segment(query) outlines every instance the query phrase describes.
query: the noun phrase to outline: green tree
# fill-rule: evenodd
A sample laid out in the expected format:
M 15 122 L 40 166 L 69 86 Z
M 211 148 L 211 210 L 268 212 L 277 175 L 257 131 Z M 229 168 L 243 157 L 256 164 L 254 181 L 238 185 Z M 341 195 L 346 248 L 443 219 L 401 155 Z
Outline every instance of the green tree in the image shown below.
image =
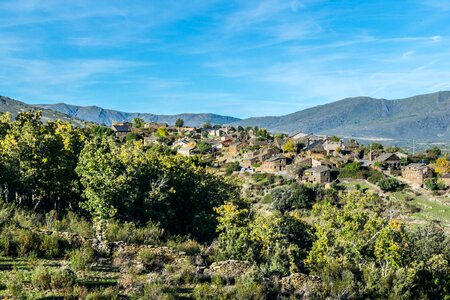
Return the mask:
M 197 147 L 198 152 L 202 154 L 205 154 L 211 151 L 212 149 L 211 145 L 203 141 L 198 143 L 196 149 Z
M 297 145 L 293 139 L 288 139 L 284 145 L 283 146 L 283 152 L 292 152 L 296 153 L 298 149 Z
M 133 123 L 133 127 L 138 128 L 143 128 L 145 124 L 145 123 L 144 119 L 140 118 L 133 118 L 132 123 Z
M 175 123 L 175 126 L 179 128 L 183 127 L 184 125 L 184 120 L 180 118 L 178 118 Z
M 426 155 L 428 159 L 435 160 L 442 155 L 442 153 L 441 149 L 437 146 L 434 146 L 426 150 Z

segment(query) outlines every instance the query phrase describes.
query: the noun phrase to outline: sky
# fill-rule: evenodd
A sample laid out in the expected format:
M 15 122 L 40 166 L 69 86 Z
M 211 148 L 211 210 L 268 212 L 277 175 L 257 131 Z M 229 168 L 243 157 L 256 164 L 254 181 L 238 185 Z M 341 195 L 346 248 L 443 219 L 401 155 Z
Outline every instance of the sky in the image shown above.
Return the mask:
M 160 114 L 173 114 L 187 112 L 208 112 L 244 118 L 252 116 L 281 115 L 352 96 L 366 96 L 391 99 L 450 89 L 450 1 L 444 0 L 288 0 L 244 1 L 188 0 L 95 0 L 0 0 L 0 94 L 29 103 L 66 103 L 85 106 L 92 105 L 129 112 L 146 112 Z

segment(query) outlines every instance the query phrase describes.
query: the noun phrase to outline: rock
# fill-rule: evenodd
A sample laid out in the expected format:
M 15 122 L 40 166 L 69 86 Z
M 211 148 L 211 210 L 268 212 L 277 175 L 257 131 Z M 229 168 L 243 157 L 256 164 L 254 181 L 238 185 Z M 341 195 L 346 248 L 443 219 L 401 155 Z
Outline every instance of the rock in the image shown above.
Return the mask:
M 246 261 L 230 260 L 215 262 L 207 269 L 204 272 L 209 275 L 218 275 L 227 278 L 234 278 L 243 275 L 252 266 L 250 262 Z
M 315 276 L 310 276 L 300 273 L 295 273 L 283 278 L 279 281 L 281 295 L 293 295 L 297 298 L 306 299 L 312 299 L 314 295 L 314 290 L 320 287 L 321 281 L 319 277 Z

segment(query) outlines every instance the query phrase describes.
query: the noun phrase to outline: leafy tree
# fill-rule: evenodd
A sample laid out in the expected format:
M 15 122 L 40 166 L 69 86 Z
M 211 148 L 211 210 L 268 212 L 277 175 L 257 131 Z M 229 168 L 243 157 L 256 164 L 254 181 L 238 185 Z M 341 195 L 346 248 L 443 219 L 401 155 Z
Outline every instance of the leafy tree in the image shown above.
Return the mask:
M 240 163 L 238 162 L 230 162 L 225 165 L 225 172 L 228 176 L 232 174 L 233 172 L 238 171 L 241 169 Z
M 437 174 L 441 175 L 450 172 L 450 162 L 449 162 L 447 157 L 440 157 L 438 158 L 437 158 L 435 163 L 434 166 L 434 170 Z
M 132 123 L 133 123 L 133 127 L 138 128 L 143 128 L 145 124 L 145 123 L 144 119 L 140 118 L 133 118 Z
M 437 146 L 434 146 L 426 150 L 426 152 L 425 152 L 428 159 L 435 160 L 442 155 L 442 153 L 441 149 Z
M 169 136 L 169 135 L 168 131 L 166 127 L 159 127 L 157 130 L 157 134 L 159 138 L 167 139 Z
M 334 142 L 338 142 L 342 139 L 336 136 L 331 136 L 329 139 L 330 141 Z
M 283 146 L 283 151 L 286 152 L 294 152 L 296 153 L 298 149 L 297 146 L 297 145 L 293 139 L 288 139 L 284 145 Z
M 211 145 L 203 141 L 198 143 L 196 149 L 202 154 L 204 154 L 210 152 L 212 149 Z
M 207 122 L 205 122 L 202 126 L 202 128 L 207 129 L 211 129 L 212 127 L 211 123 Z
M 175 126 L 179 128 L 183 127 L 184 125 L 184 120 L 180 118 L 178 118 L 175 123 Z
M 112 139 L 105 137 L 98 137 L 86 143 L 85 148 L 81 151 L 79 163 L 76 170 L 80 177 L 84 188 L 84 193 L 86 201 L 81 204 L 83 208 L 90 212 L 96 224 L 97 238 L 101 246 L 104 246 L 104 224 L 117 215 L 117 208 L 116 204 L 118 200 L 124 198 L 131 187 L 131 182 L 124 172 L 124 168 L 119 159 L 120 155 L 119 148 Z

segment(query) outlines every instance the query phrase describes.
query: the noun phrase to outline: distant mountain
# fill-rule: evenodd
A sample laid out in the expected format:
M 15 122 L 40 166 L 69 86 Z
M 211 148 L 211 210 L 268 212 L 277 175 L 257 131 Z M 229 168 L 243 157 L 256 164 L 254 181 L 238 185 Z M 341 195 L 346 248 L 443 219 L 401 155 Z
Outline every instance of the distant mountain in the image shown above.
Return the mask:
M 179 117 L 184 120 L 186 126 L 199 126 L 207 122 L 213 124 L 225 124 L 234 122 L 240 120 L 237 118 L 207 113 L 201 114 L 188 113 L 173 115 L 159 115 L 147 113 L 130 113 L 113 110 L 105 109 L 95 106 L 78 106 L 61 103 L 56 104 L 41 104 L 36 106 L 66 114 L 66 115 L 83 120 L 103 124 L 110 125 L 115 122 L 132 121 L 133 118 L 141 118 L 148 122 L 153 122 L 174 124 Z
M 83 121 L 70 117 L 66 114 L 51 110 L 39 108 L 32 105 L 27 104 L 23 102 L 12 99 L 4 96 L 0 96 L 0 112 L 7 112 L 11 113 L 12 117 L 15 117 L 20 112 L 36 110 L 42 110 L 42 118 L 44 121 L 60 119 L 61 120 L 66 121 L 78 126 L 82 125 Z
M 417 139 L 431 141 L 440 141 L 450 139 L 450 91 L 445 91 L 395 100 L 377 99 L 366 97 L 360 97 L 348 98 L 328 104 L 322 105 L 279 117 L 257 117 L 233 122 L 232 125 L 251 126 L 259 126 L 275 132 L 284 132 L 293 133 L 299 131 L 331 135 L 335 134 L 341 136 L 363 138 L 375 138 L 399 140 L 406 139 Z

